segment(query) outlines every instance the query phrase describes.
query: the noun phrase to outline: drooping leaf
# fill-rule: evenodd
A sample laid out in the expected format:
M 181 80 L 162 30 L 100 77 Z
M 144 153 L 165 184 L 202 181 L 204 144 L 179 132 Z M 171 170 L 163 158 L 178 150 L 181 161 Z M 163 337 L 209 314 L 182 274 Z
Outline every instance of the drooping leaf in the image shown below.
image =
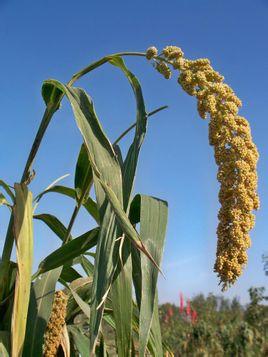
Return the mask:
M 56 183 L 60 182 L 60 181 L 69 176 L 69 174 L 66 174 L 54 180 L 51 184 L 47 186 L 45 190 L 44 190 L 33 199 L 35 200 L 33 200 L 35 203 L 33 211 L 35 211 L 39 203 L 39 202 L 43 196 L 48 190 L 56 185 Z
M 70 290 L 75 300 L 83 312 L 88 318 L 89 320 L 90 318 L 90 309 L 89 305 L 85 302 L 83 300 L 70 286 Z
M 48 106 L 46 107 L 52 106 L 56 104 L 58 104 L 56 108 L 56 110 L 58 110 L 60 106 L 60 102 L 63 95 L 61 91 L 50 83 L 44 83 L 42 87 L 42 95 L 46 105 Z
M 77 279 L 70 284 L 72 290 L 76 292 L 80 296 L 82 300 L 86 302 L 90 302 L 91 293 L 92 281 L 92 277 L 87 277 L 85 278 L 81 278 Z M 80 310 L 80 309 L 76 301 L 70 291 L 70 289 L 65 289 L 64 291 L 68 296 L 67 308 L 66 317 L 66 321 L 69 322 Z
M 75 269 L 68 265 L 64 265 L 62 269 L 62 271 L 60 277 L 62 279 L 66 282 L 72 282 L 72 281 L 82 277 Z
M 28 313 L 27 324 L 27 329 L 25 339 L 23 354 L 24 357 L 37 357 L 42 356 L 42 350 L 44 339 L 44 335 L 48 321 L 50 317 L 54 296 L 55 288 L 56 284 L 61 273 L 61 267 L 45 273 L 38 277 L 32 285 L 31 294 Z
M 32 212 L 32 195 L 25 184 L 15 184 L 15 192 L 16 202 L 14 208 L 14 231 L 16 246 L 17 265 L 18 269 L 16 279 L 12 320 L 12 325 L 11 329 L 12 333 L 12 356 L 20 357 L 22 354 L 24 340 L 25 336 L 28 307 L 30 296 L 33 253 L 33 235 Z
M 99 330 L 103 309 L 103 305 L 100 306 L 110 287 L 112 276 L 114 269 L 112 259 L 115 240 L 117 236 L 117 224 L 115 218 L 115 214 L 107 202 L 102 189 L 98 190 L 100 186 L 95 178 L 101 179 L 107 183 L 115 193 L 120 203 L 122 203 L 122 184 L 121 169 L 113 148 L 103 131 L 95 112 L 92 102 L 82 89 L 74 89 L 63 85 L 56 81 L 49 81 L 49 83 L 54 85 L 67 95 L 73 109 L 77 125 L 80 130 L 87 148 L 90 163 L 93 170 L 98 205 L 99 209 L 103 211 L 103 218 L 100 231 L 96 253 L 96 259 L 95 263 L 98 268 L 94 270 L 93 293 L 94 299 L 92 303 L 91 323 L 91 343 L 90 350 L 94 351 L 95 345 Z
M 92 102 L 85 92 L 81 89 L 65 86 L 59 82 L 50 80 L 48 83 L 53 84 L 65 94 L 69 100 L 72 106 L 77 124 L 80 130 L 88 150 L 88 154 L 93 173 L 98 205 L 100 210 L 104 213 L 100 231 L 99 244 L 97 245 L 96 260 L 96 265 L 99 269 L 95 269 L 93 285 L 94 295 L 91 318 L 91 351 L 95 350 L 94 349 L 102 315 L 104 302 L 110 288 L 112 276 L 114 271 L 112 260 L 114 249 L 115 238 L 117 238 L 119 233 L 117 223 L 119 223 L 121 229 L 134 244 L 149 257 L 154 264 L 155 262 L 140 240 L 137 233 L 130 223 L 127 214 L 123 211 L 121 169 L 115 153 L 111 144 L 105 135 L 97 118 Z M 102 191 L 106 192 L 104 196 Z M 101 260 L 101 264 L 97 263 Z M 107 198 L 109 203 L 107 205 Z
M 134 138 L 133 142 L 130 147 L 126 158 L 124 162 L 123 173 L 123 186 L 124 206 L 125 210 L 129 204 L 129 200 L 133 187 L 136 171 L 138 158 L 140 149 L 146 132 L 147 116 L 142 92 L 141 87 L 137 78 L 129 71 L 121 57 L 114 56 L 109 62 L 115 66 L 119 67 L 123 72 L 126 76 L 131 85 L 135 96 L 136 102 L 137 111 L 136 124 L 136 129 Z
M 40 195 L 44 195 L 48 193 L 58 193 L 74 199 L 76 199 L 76 190 L 72 188 L 66 187 L 67 186 L 56 185 L 46 190 L 36 197 L 37 201 L 40 197 Z M 98 208 L 96 203 L 91 197 L 87 197 L 87 199 L 83 201 L 82 205 L 87 211 L 95 220 L 98 224 L 100 220 L 99 217 L 99 213 Z
M 2 180 L 0 180 L 0 187 L 2 187 L 4 189 L 11 199 L 14 204 L 15 201 L 15 196 L 13 192 L 10 188 L 9 185 Z
M 132 254 L 133 259 L 133 277 L 137 300 L 140 311 L 139 326 L 140 355 L 144 356 L 148 340 L 154 312 L 156 295 L 158 271 L 146 258 L 143 254 Z M 139 207 L 140 212 L 134 214 L 134 218 L 140 216 L 140 236 L 149 251 L 154 258 L 158 265 L 160 265 L 162 257 L 167 221 L 167 203 L 156 198 L 142 195 L 137 195 L 133 201 L 133 207 Z M 155 331 L 154 334 L 159 336 L 159 332 Z M 156 329 L 158 325 L 154 324 L 154 328 Z
M 65 264 L 69 261 L 79 256 L 96 245 L 98 240 L 99 228 L 95 228 L 65 244 L 53 252 L 49 255 L 40 263 L 38 268 L 39 274 L 56 268 Z
M 111 289 L 113 306 L 116 326 L 117 348 L 119 356 L 126 356 L 130 355 L 132 336 L 132 273 L 131 248 L 129 242 L 125 240 L 116 244 L 119 246 L 123 243 L 120 248 L 122 253 L 121 259 L 118 263 L 114 281 Z M 138 80 L 128 69 L 125 65 L 123 60 L 119 57 L 113 57 L 109 62 L 121 69 L 127 78 L 133 90 L 135 96 L 137 109 L 136 120 L 136 129 L 133 142 L 130 147 L 126 159 L 121 164 L 123 175 L 123 190 L 124 208 L 127 213 L 130 205 L 129 201 L 133 187 L 140 148 L 146 131 L 146 123 L 147 119 L 141 87 Z M 121 157 L 120 149 L 116 147 L 118 156 Z
M 37 215 L 34 215 L 34 219 L 40 220 L 44 222 L 61 240 L 64 240 L 67 234 L 67 229 L 64 225 L 56 216 L 49 214 L 41 214 Z

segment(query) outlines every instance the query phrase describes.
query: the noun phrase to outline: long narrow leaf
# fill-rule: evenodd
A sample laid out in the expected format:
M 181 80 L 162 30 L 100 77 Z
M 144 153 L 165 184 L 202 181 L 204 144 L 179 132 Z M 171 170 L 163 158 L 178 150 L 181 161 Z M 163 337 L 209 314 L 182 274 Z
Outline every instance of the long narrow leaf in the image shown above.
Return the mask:
M 140 338 L 140 355 L 144 356 L 148 340 L 154 312 L 155 307 L 156 291 L 158 271 L 142 254 L 140 256 L 133 254 L 133 265 L 135 268 L 133 276 L 137 299 L 140 310 L 140 330 L 139 334 Z M 141 195 L 137 195 L 134 200 L 134 207 L 138 207 L 139 211 L 134 216 L 140 216 L 140 234 L 143 241 L 154 258 L 158 265 L 160 265 L 162 256 L 167 222 L 167 203 L 161 200 L 152 197 Z M 157 328 L 156 323 L 153 327 Z M 159 334 L 156 330 L 155 335 Z M 142 282 L 140 287 L 140 281 Z
M 98 237 L 99 229 L 100 228 L 96 228 L 80 236 L 65 244 L 53 252 L 42 261 L 39 265 L 38 270 L 39 274 L 56 268 L 65 264 L 69 261 L 77 257 L 82 254 L 96 245 Z
M 48 193 L 58 193 L 74 199 L 76 199 L 76 190 L 72 188 L 66 187 L 67 186 L 56 185 L 46 190 L 36 197 L 36 201 L 40 199 L 40 195 L 44 195 Z M 91 197 L 87 197 L 87 199 L 82 202 L 82 205 L 87 211 L 95 220 L 98 224 L 99 222 L 99 215 L 98 208 L 96 203 Z
M 130 353 L 132 337 L 132 273 L 131 248 L 128 241 L 117 242 L 118 247 L 122 242 L 122 256 L 118 263 L 117 270 L 113 284 L 111 289 L 113 306 L 116 326 L 117 346 L 119 356 L 128 356 Z M 128 69 L 125 65 L 123 60 L 119 57 L 115 57 L 109 62 L 122 70 L 131 85 L 135 96 L 137 109 L 136 128 L 134 140 L 129 149 L 125 162 L 121 164 L 123 175 L 123 190 L 124 210 L 128 213 L 130 202 L 130 198 L 133 187 L 135 176 L 139 152 L 141 147 L 146 130 L 146 123 L 147 119 L 141 87 L 138 80 Z M 121 157 L 119 147 L 116 147 L 119 157 Z
M 87 148 L 90 162 L 95 176 L 108 183 L 122 205 L 122 182 L 121 169 L 117 157 L 111 144 L 105 135 L 96 115 L 91 99 L 80 89 L 74 89 L 63 85 L 56 81 L 49 81 L 48 83 L 57 87 L 66 94 L 72 106 L 77 124 L 80 130 Z M 91 338 L 90 353 L 94 350 L 98 334 L 103 311 L 103 306 L 102 302 L 110 287 L 114 269 L 112 260 L 115 241 L 118 230 L 114 212 L 105 201 L 106 199 L 102 192 L 97 190 L 99 186 L 97 182 L 96 192 L 98 205 L 103 217 L 99 237 L 96 253 L 96 268 L 94 272 L 93 293 L 94 298 L 91 308 Z
M 95 228 L 90 231 L 77 238 L 76 238 L 57 249 L 45 258 L 39 265 L 38 272 L 40 274 L 63 265 L 82 254 L 96 245 L 98 240 L 99 228 Z
M 37 215 L 34 215 L 34 219 L 40 220 L 44 222 L 61 240 L 65 240 L 63 239 L 65 238 L 67 233 L 67 229 L 64 225 L 56 216 L 49 214 L 41 214 Z
M 14 230 L 16 246 L 17 263 L 18 269 L 16 280 L 12 320 L 12 357 L 20 357 L 22 354 L 24 340 L 25 336 L 28 306 L 30 297 L 31 277 L 32 270 L 33 248 L 33 236 L 32 213 L 32 194 L 28 190 L 26 185 L 22 184 L 15 184 L 16 202 L 14 209 Z
M 136 129 L 133 143 L 131 145 L 126 158 L 124 162 L 123 173 L 123 187 L 124 203 L 124 207 L 126 210 L 129 204 L 129 200 L 133 187 L 136 171 L 138 158 L 140 149 L 146 132 L 147 116 L 142 92 L 141 87 L 137 78 L 129 71 L 121 57 L 113 57 L 109 62 L 114 65 L 120 68 L 126 76 L 131 85 L 136 99 L 137 112 L 136 125 Z
M 62 279 L 66 282 L 72 282 L 72 281 L 82 277 L 75 269 L 68 265 L 64 265 L 62 269 L 62 271 L 60 277 Z

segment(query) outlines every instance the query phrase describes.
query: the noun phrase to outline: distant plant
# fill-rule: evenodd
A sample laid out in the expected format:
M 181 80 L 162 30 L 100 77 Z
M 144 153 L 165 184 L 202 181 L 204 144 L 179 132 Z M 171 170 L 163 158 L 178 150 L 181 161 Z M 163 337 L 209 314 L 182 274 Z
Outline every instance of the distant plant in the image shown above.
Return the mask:
M 191 323 L 179 312 L 168 320 L 163 319 L 166 309 L 171 307 L 167 304 L 160 306 L 160 318 L 164 342 L 169 346 L 176 356 L 223 356 L 266 356 L 268 341 L 267 329 L 268 307 L 262 304 L 264 297 L 264 288 L 249 288 L 250 302 L 247 307 L 243 307 L 237 299 L 231 300 L 210 294 L 206 298 L 201 294 L 194 297 L 191 301 L 191 306 L 198 310 L 198 319 L 196 323 Z M 173 311 L 179 310 L 173 305 Z
M 219 197 L 221 208 L 219 213 L 218 242 L 215 269 L 224 288 L 233 283 L 241 273 L 247 259 L 246 251 L 250 243 L 248 233 L 254 224 L 253 210 L 258 208 L 256 163 L 258 158 L 258 152 L 252 140 L 248 122 L 237 114 L 241 103 L 230 87 L 223 83 L 224 78 L 212 68 L 208 59 L 187 60 L 179 47 L 167 46 L 159 55 L 156 47 L 151 47 L 145 52 L 124 52 L 106 56 L 77 72 L 66 85 L 53 79 L 45 81 L 42 87 L 42 94 L 45 104 L 45 111 L 26 163 L 20 182 L 11 185 L 1 180 L 0 203 L 11 211 L 0 267 L 0 355 L 16 357 L 64 355 L 79 356 L 107 355 L 110 351 L 124 357 L 132 354 L 160 356 L 169 351 L 167 345 L 162 343 L 158 313 L 157 282 L 163 251 L 167 220 L 167 203 L 157 198 L 140 194 L 133 197 L 134 185 L 139 154 L 147 129 L 147 123 L 150 117 L 166 107 L 161 107 L 151 112 L 146 111 L 142 90 L 138 80 L 126 66 L 122 57 L 133 56 L 147 58 L 167 80 L 171 77 L 171 68 L 179 72 L 178 82 L 185 91 L 197 99 L 199 115 L 203 118 L 210 116 L 209 133 L 210 144 L 214 146 L 216 162 L 219 168 L 218 175 L 221 186 Z M 82 136 L 82 142 L 74 174 L 74 187 L 59 186 L 59 178 L 34 197 L 28 187 L 36 175 L 32 166 L 46 131 L 54 115 L 60 108 L 64 96 L 71 106 L 76 124 Z M 133 92 L 136 103 L 136 122 L 121 133 L 113 143 L 108 138 L 96 114 L 92 99 L 83 89 L 74 86 L 76 81 L 105 64 L 109 64 L 121 71 L 126 77 Z M 33 220 L 42 221 L 61 239 L 61 246 L 41 261 L 36 272 L 32 275 L 34 233 Z M 191 348 L 203 348 L 203 342 L 212 334 L 211 329 L 200 321 L 198 308 L 192 309 L 189 300 L 182 314 L 170 307 L 166 316 L 168 323 L 176 318 L 183 323 L 186 319 L 191 333 Z M 69 222 L 66 226 L 55 216 L 49 213 L 36 213 L 37 207 L 47 195 L 53 193 L 58 193 L 74 200 L 74 208 Z M 96 224 L 89 223 L 88 231 L 78 237 L 72 236 L 72 228 L 82 207 L 92 217 Z M 134 128 L 134 138 L 125 158 L 121 153 L 119 142 Z M 179 348 L 186 349 L 185 344 L 188 340 L 187 333 Z M 11 261 L 14 244 L 16 252 L 16 262 Z M 63 289 L 55 292 L 58 282 Z M 136 292 L 133 300 L 133 286 Z M 218 347 L 213 345 L 216 352 Z

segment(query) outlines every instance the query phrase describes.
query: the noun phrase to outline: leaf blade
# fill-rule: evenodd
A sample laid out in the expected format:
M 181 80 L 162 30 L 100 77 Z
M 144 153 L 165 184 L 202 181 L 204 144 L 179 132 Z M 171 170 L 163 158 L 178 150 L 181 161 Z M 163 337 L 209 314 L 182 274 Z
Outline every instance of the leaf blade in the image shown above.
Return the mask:
M 15 184 L 15 189 L 16 203 L 14 207 L 14 228 L 16 247 L 17 262 L 18 270 L 16 280 L 14 300 L 12 316 L 12 324 L 11 328 L 12 334 L 12 356 L 21 356 L 22 352 L 25 335 L 28 307 L 30 296 L 31 277 L 33 254 L 33 236 L 32 213 L 32 195 L 30 191 L 28 191 L 27 186 L 23 184 Z
M 97 243 L 99 228 L 95 228 L 65 244 L 53 252 L 49 255 L 40 263 L 38 268 L 39 274 L 43 273 L 56 268 L 63 265 L 69 261 L 77 257 L 93 247 Z

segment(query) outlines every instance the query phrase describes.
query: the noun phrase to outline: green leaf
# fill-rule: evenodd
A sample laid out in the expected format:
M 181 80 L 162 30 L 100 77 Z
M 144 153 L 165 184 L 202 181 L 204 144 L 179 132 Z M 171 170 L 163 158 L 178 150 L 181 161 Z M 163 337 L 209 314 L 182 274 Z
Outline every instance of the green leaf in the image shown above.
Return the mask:
M 0 261 L 0 303 L 9 295 L 11 291 L 14 286 L 16 274 L 16 270 L 17 266 L 14 262 L 10 261 Z
M 40 220 L 44 222 L 62 241 L 64 240 L 67 234 L 67 229 L 59 219 L 53 215 L 49 214 L 41 214 L 37 215 L 33 215 L 34 219 Z
M 144 356 L 148 340 L 154 312 L 157 287 L 158 270 L 142 255 L 133 254 L 133 266 L 134 268 L 133 277 L 135 289 L 140 311 L 140 330 L 139 335 L 140 339 L 140 355 Z M 167 221 L 167 202 L 152 197 L 141 195 L 137 195 L 133 201 L 133 205 L 140 208 L 140 214 L 135 213 L 136 218 L 139 214 L 140 216 L 140 236 L 158 265 L 160 265 L 162 257 Z M 156 356 L 161 355 L 158 350 Z M 138 204 L 134 201 L 138 200 Z
M 116 276 L 111 289 L 114 314 L 116 326 L 117 346 L 119 356 L 126 356 L 130 355 L 132 336 L 131 338 L 132 330 L 132 275 L 131 248 L 129 242 L 125 241 L 121 248 L 122 250 L 122 261 L 118 262 L 118 272 L 116 272 Z M 132 87 L 135 96 L 137 109 L 136 128 L 134 139 L 132 144 L 129 149 L 127 156 L 124 163 L 122 163 L 123 179 L 123 186 L 124 208 L 128 213 L 130 204 L 129 201 L 133 187 L 140 148 L 141 147 L 146 130 L 146 123 L 147 119 L 141 87 L 136 77 L 129 71 L 120 57 L 115 57 L 109 62 L 112 64 L 120 68 L 126 76 Z M 118 156 L 121 158 L 119 146 L 117 149 Z M 125 266 L 121 267 L 122 263 Z
M 159 315 L 158 308 L 159 310 L 158 303 L 158 295 L 156 290 L 155 297 L 153 313 L 151 328 L 151 332 L 148 341 L 148 348 L 154 356 L 164 355 L 163 354 L 162 339 L 161 332 L 161 328 L 159 319 Z
M 27 322 L 27 329 L 23 353 L 23 357 L 35 357 L 42 356 L 42 350 L 44 339 L 44 335 L 48 321 L 49 320 L 53 303 L 55 288 L 56 284 L 61 273 L 61 268 L 57 268 L 43 274 L 32 283 L 31 296 L 29 306 Z
M 10 188 L 8 184 L 7 184 L 2 180 L 0 180 L 0 187 L 4 187 L 3 188 L 10 197 L 13 203 L 15 203 L 15 196 L 11 189 Z
M 75 345 L 81 357 L 88 357 L 89 355 L 89 338 L 84 335 L 83 332 L 79 331 L 81 330 L 75 326 L 72 325 L 68 325 L 67 328 Z
M 75 291 L 83 300 L 84 301 L 88 302 L 90 301 L 91 293 L 92 281 L 92 277 L 87 277 L 85 278 L 80 278 L 73 281 L 70 285 L 73 291 Z M 69 322 L 75 315 L 81 311 L 76 301 L 68 288 L 63 291 L 68 295 L 67 309 L 66 316 L 66 321 Z
M 113 282 L 111 290 L 111 294 L 114 318 L 116 326 L 116 334 L 117 352 L 119 357 L 128 356 L 130 355 L 132 332 L 132 322 L 131 324 L 132 316 L 132 265 L 130 252 L 131 250 L 130 242 L 128 240 L 123 244 L 122 256 L 118 263 L 118 267 L 120 270 Z
M 83 90 L 66 86 L 56 81 L 49 81 L 48 83 L 53 84 L 65 93 L 71 103 L 74 113 L 77 125 L 82 135 L 88 151 L 89 160 L 93 171 L 98 205 L 101 212 L 102 220 L 96 253 L 93 287 L 93 293 L 94 299 L 92 303 L 91 323 L 91 334 L 90 353 L 94 350 L 96 341 L 98 334 L 103 311 L 103 305 L 100 305 L 105 298 L 110 286 L 114 269 L 112 258 L 115 241 L 117 234 L 117 224 L 115 218 L 115 214 L 111 208 L 107 203 L 103 190 L 99 183 L 98 178 L 106 182 L 112 188 L 122 205 L 122 182 L 121 169 L 117 157 L 111 144 L 104 133 L 96 115 L 91 99 L 86 94 Z
M 76 196 L 78 203 L 80 199 L 85 198 L 89 195 L 88 194 L 93 182 L 93 175 L 92 170 L 88 156 L 87 148 L 86 148 L 85 144 L 82 144 L 81 147 L 76 166 L 75 177 L 75 184 Z
M 17 265 L 18 269 L 17 274 L 15 288 L 14 300 L 12 316 L 12 325 L 11 329 L 12 333 L 12 355 L 20 357 L 22 355 L 23 345 L 25 336 L 28 306 L 30 297 L 31 277 L 32 270 L 33 250 L 33 235 L 32 212 L 32 195 L 25 184 L 15 184 L 15 190 L 16 202 L 14 208 L 14 231 L 16 246 Z
M 102 315 L 104 302 L 109 291 L 113 272 L 115 268 L 112 260 L 115 240 L 120 232 L 118 230 L 117 221 L 125 234 L 130 238 L 137 248 L 144 252 L 153 263 L 154 261 L 140 240 L 138 234 L 129 221 L 127 214 L 123 211 L 122 184 L 121 169 L 117 157 L 111 144 L 105 135 L 98 120 L 91 100 L 82 89 L 65 86 L 59 82 L 51 79 L 48 83 L 52 83 L 64 92 L 69 100 L 72 106 L 77 124 L 80 130 L 88 150 L 88 154 L 91 166 L 93 171 L 98 205 L 103 218 L 100 231 L 99 242 L 97 246 L 96 261 L 95 260 L 96 268 L 94 273 L 93 290 L 93 294 L 94 298 L 92 307 L 91 322 L 91 351 L 94 351 L 94 349 Z M 106 202 L 107 198 L 112 207 Z
M 94 270 L 94 266 L 86 257 L 82 255 L 81 258 L 81 265 L 83 268 L 85 272 L 88 276 L 93 276 Z
M 44 191 L 39 195 L 36 198 L 36 200 L 40 200 L 41 196 L 42 196 L 48 193 L 58 193 L 74 199 L 76 199 L 76 191 L 75 189 L 64 186 L 56 185 Z M 90 197 L 87 198 L 87 199 L 83 201 L 82 205 L 87 211 L 95 220 L 98 224 L 100 220 L 98 208 L 96 202 Z
M 126 76 L 131 85 L 135 96 L 137 109 L 136 125 L 136 129 L 133 143 L 130 147 L 126 158 L 124 162 L 123 173 L 123 184 L 124 206 L 125 210 L 129 204 L 129 200 L 133 187 L 139 153 L 146 132 L 147 116 L 142 92 L 140 84 L 137 78 L 129 71 L 121 57 L 114 56 L 109 62 L 115 66 L 119 67 L 123 72 Z
M 57 88 L 51 84 L 49 83 L 44 83 L 44 85 L 42 87 L 42 95 L 46 105 L 49 106 L 53 106 L 55 103 L 60 103 L 60 101 L 62 97 L 62 92 Z M 56 110 L 59 109 L 60 105 L 61 104 L 58 104 Z
M 11 355 L 10 352 L 10 333 L 7 331 L 0 331 L 0 356 L 3 357 L 9 357 Z
M 90 318 L 90 309 L 89 305 L 85 302 L 81 298 L 70 286 L 69 288 L 74 298 L 78 305 L 86 316 L 87 316 L 89 320 Z
M 64 265 L 62 269 L 62 271 L 60 277 L 62 279 L 66 282 L 72 282 L 72 281 L 82 277 L 75 269 L 68 265 Z
M 39 274 L 56 268 L 65 264 L 69 261 L 77 257 L 82 254 L 96 245 L 98 237 L 99 228 L 95 228 L 65 244 L 53 252 L 42 261 L 39 265 L 38 270 Z
M 108 199 L 112 206 L 113 210 L 116 214 L 116 218 L 120 226 L 120 227 L 127 237 L 130 238 L 135 247 L 144 253 L 155 266 L 158 267 L 154 259 L 145 246 L 139 235 L 131 223 L 127 215 L 120 204 L 120 203 L 114 192 L 105 182 L 101 181 L 100 182 L 100 183 L 104 190 Z

